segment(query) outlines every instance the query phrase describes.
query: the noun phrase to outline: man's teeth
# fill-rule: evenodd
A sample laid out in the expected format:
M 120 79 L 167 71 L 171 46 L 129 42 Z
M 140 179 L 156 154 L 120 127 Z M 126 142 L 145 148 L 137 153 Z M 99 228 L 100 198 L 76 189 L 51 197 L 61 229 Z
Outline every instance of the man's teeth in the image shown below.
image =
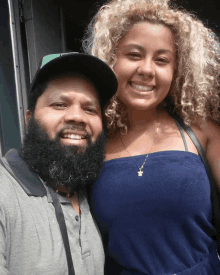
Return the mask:
M 77 140 L 85 138 L 86 137 L 78 135 L 72 134 L 67 134 L 63 136 L 65 137 L 63 138 L 76 139 Z
M 131 82 L 131 86 L 135 88 L 136 89 L 140 90 L 141 91 L 152 91 L 153 90 L 155 86 L 145 86 L 132 83 Z

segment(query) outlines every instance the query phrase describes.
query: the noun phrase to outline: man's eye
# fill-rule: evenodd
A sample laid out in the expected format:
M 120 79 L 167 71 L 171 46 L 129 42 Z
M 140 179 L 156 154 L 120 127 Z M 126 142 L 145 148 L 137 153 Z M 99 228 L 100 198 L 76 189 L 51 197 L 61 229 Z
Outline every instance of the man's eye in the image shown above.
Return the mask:
M 97 112 L 98 111 L 94 108 L 86 108 L 86 111 L 87 113 L 96 114 Z
M 52 103 L 54 104 L 50 105 L 56 109 L 62 109 L 66 107 L 67 106 L 63 103 Z

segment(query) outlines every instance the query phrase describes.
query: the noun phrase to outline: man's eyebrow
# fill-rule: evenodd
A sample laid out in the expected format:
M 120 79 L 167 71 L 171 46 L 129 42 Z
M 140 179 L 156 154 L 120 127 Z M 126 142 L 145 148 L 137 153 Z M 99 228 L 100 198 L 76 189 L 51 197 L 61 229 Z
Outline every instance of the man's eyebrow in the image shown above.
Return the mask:
M 59 92 L 53 92 L 48 95 L 48 99 L 49 101 L 58 100 L 58 99 L 61 100 L 67 100 L 68 98 L 68 96 Z
M 93 99 L 88 99 L 87 101 L 86 99 L 85 105 L 97 108 L 97 109 L 101 109 L 101 106 L 100 99 L 96 99 L 92 100 Z
M 63 94 L 63 93 L 58 92 L 54 94 L 51 94 L 48 98 L 49 101 L 58 100 L 65 100 L 63 101 L 69 100 L 68 93 Z M 93 106 L 97 107 L 95 108 L 100 108 L 100 103 L 99 99 L 93 99 L 95 100 L 90 99 L 86 99 L 86 102 L 85 100 L 84 105 Z

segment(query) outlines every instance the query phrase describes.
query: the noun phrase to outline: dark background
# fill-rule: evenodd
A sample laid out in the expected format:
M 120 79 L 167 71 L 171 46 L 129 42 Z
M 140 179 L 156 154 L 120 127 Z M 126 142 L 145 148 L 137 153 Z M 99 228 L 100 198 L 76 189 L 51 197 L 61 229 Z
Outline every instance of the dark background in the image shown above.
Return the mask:
M 97 11 L 107 0 L 12 0 L 15 12 L 12 24 L 14 28 L 14 42 L 18 49 L 14 54 L 19 58 L 16 67 L 12 53 L 12 44 L 9 21 L 9 11 L 8 0 L 0 0 L 0 156 L 5 154 L 11 148 L 19 148 L 22 138 L 24 130 L 21 126 L 24 124 L 23 117 L 27 107 L 26 100 L 32 73 L 33 76 L 37 66 L 41 57 L 47 54 L 65 51 L 82 51 L 81 47 L 83 35 L 88 24 Z M 172 0 L 172 2 L 194 14 L 198 17 L 210 28 L 220 36 L 220 0 L 205 0 L 201 1 L 191 0 L 186 1 L 182 0 Z M 17 82 L 21 86 L 16 87 L 15 82 L 15 69 L 17 73 Z M 17 103 L 20 96 L 21 102 Z
M 78 49 L 79 52 L 81 48 L 81 40 L 83 36 L 84 31 L 87 25 L 95 14 L 99 7 L 100 7 L 107 1 L 103 0 L 96 1 L 92 0 L 56 0 L 55 2 L 64 9 L 65 14 L 66 18 L 66 27 L 67 49 Z M 171 1 L 171 2 L 185 9 L 194 14 L 202 20 L 205 24 L 207 26 L 213 30 L 220 36 L 220 0 L 208 0 L 200 1 L 192 0 L 188 1 L 180 0 Z

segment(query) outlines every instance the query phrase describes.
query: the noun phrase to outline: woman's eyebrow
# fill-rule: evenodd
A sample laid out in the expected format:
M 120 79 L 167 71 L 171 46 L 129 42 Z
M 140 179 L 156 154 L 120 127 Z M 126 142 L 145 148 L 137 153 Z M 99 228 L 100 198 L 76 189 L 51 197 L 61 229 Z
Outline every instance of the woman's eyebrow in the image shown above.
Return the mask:
M 143 52 L 144 48 L 143 47 L 137 44 L 131 43 L 129 44 L 127 44 L 121 47 L 124 49 L 135 48 L 139 50 L 142 50 Z
M 160 49 L 156 52 L 160 54 L 165 53 L 169 53 L 173 54 L 175 53 L 171 50 L 167 49 Z
M 131 43 L 129 44 L 123 45 L 122 48 L 125 49 L 135 48 L 141 51 L 145 51 L 144 47 L 141 46 L 137 44 Z M 158 54 L 167 53 L 175 54 L 172 50 L 163 48 L 158 50 L 157 51 Z

